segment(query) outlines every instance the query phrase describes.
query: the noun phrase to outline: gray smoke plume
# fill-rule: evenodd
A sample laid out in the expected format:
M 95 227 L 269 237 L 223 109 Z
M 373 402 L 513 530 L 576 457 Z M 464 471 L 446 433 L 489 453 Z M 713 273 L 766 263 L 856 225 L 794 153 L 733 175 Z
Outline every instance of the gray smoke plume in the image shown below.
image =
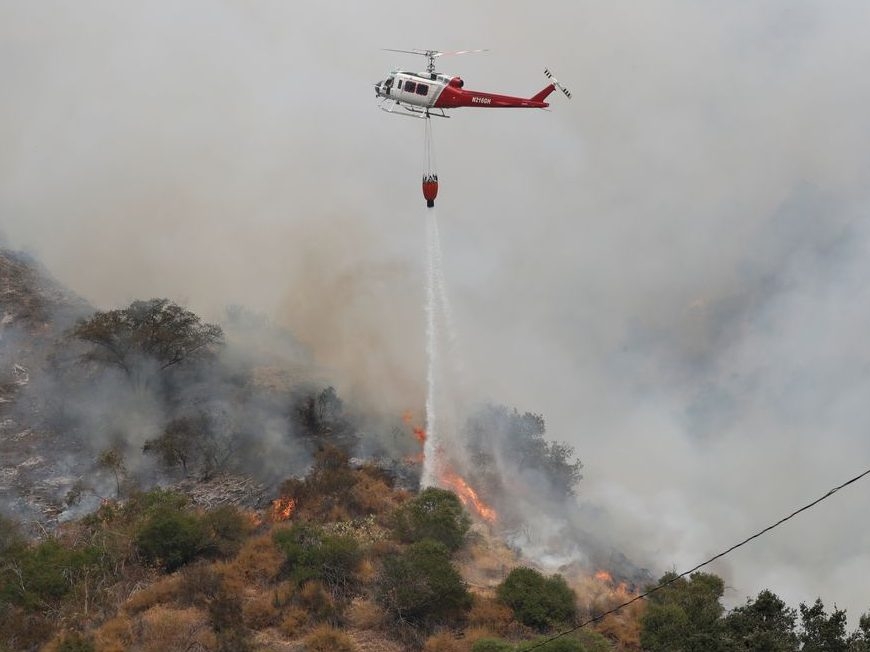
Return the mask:
M 133 298 L 168 295 L 212 319 L 231 303 L 250 305 L 286 327 L 341 381 L 338 391 L 395 410 L 423 405 L 422 289 L 423 224 L 418 218 L 422 126 L 378 113 L 370 85 L 393 66 L 420 68 L 423 63 L 379 47 L 490 47 L 491 54 L 438 60 L 444 71 L 461 73 L 468 87 L 530 95 L 545 85 L 540 70 L 547 64 L 574 92 L 573 102 L 554 97 L 552 112 L 458 112 L 436 125 L 444 267 L 471 386 L 484 398 L 546 415 L 549 436 L 575 445 L 585 465 L 580 497 L 589 526 L 642 564 L 663 569 L 691 566 L 864 469 L 870 456 L 867 365 L 868 183 L 870 179 L 870 86 L 863 82 L 870 57 L 870 5 L 854 0 L 831 5 L 803 2 L 693 4 L 673 0 L 633 3 L 444 2 L 424 21 L 415 3 L 150 3 L 122 9 L 105 0 L 67 5 L 12 1 L 1 4 L 0 213 L 11 246 L 32 249 L 58 277 L 100 308 L 121 306 Z M 725 574 L 732 603 L 768 587 L 793 604 L 819 596 L 856 614 L 868 607 L 863 578 L 870 574 L 867 492 L 858 485 L 726 559 L 713 570 Z

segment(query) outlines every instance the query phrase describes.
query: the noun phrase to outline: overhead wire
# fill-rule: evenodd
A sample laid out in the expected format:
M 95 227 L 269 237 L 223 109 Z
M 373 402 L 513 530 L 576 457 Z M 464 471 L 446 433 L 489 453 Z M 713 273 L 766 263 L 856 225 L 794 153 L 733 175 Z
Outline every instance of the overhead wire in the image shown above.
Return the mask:
M 639 601 L 708 565 L 770 531 L 801 513 L 815 506 L 845 487 L 856 482 L 866 476 L 870 474 L 870 467 L 867 470 L 835 487 L 820 497 L 798 509 L 783 518 L 701 563 L 613 608 L 600 614 L 594 616 L 569 629 L 565 630 L 524 649 L 527 652 L 543 647 L 551 642 L 581 629 L 619 611 L 635 602 Z

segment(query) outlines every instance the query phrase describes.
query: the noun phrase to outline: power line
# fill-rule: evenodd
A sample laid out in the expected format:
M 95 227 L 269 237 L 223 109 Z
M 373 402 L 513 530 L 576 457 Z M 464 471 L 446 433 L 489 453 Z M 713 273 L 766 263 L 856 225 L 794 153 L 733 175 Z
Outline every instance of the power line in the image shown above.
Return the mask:
M 530 652 L 551 642 L 598 621 L 666 587 L 680 579 L 721 558 L 744 545 L 770 531 L 799 514 L 813 507 L 845 487 L 857 481 L 870 474 L 870 468 L 860 474 L 835 487 L 820 497 L 776 522 L 692 568 L 679 574 L 666 582 L 662 583 L 607 611 L 597 615 L 571 628 L 556 634 L 530 647 L 525 648 L 525 652 Z

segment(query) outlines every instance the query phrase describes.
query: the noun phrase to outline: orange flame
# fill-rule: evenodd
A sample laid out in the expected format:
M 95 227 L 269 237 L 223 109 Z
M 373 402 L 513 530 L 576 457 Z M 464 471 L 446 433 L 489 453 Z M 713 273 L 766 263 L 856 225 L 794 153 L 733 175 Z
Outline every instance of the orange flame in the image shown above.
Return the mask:
M 426 439 L 427 435 L 425 429 L 418 426 L 413 428 L 413 433 L 415 437 L 421 444 L 425 444 Z
M 463 504 L 467 507 L 471 506 L 482 519 L 491 524 L 495 523 L 497 516 L 497 512 L 480 498 L 475 490 L 460 476 L 451 470 L 445 468 L 441 475 L 440 479 L 442 483 L 455 492 Z
M 612 583 L 613 581 L 612 575 L 608 572 L 604 570 L 598 570 L 594 575 L 595 579 L 601 582 Z
M 289 497 L 281 497 L 272 501 L 271 517 L 273 522 L 279 522 L 288 520 L 291 517 L 295 510 L 297 502 L 295 498 Z

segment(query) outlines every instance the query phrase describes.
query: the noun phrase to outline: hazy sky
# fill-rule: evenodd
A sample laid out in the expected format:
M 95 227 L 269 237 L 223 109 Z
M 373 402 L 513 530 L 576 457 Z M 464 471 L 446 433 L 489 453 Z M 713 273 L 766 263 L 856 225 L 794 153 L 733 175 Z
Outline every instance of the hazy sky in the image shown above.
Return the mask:
M 445 269 L 469 379 L 481 396 L 546 415 L 550 436 L 572 442 L 586 465 L 582 499 L 607 512 L 614 546 L 661 570 L 690 567 L 870 466 L 870 220 L 866 217 L 870 195 L 870 5 L 864 1 L 676 2 L 333 2 L 41 2 L 0 0 L 0 226 L 10 246 L 32 250 L 59 279 L 101 308 L 166 295 L 215 318 L 228 302 L 263 310 L 299 334 L 350 393 L 364 392 L 392 410 L 421 400 L 424 204 L 420 192 L 423 124 L 378 112 L 372 85 L 394 67 L 421 68 L 424 62 L 378 48 L 491 48 L 489 54 L 440 59 L 442 70 L 462 74 L 468 87 L 530 95 L 546 85 L 541 69 L 548 65 L 575 94 L 572 102 L 554 94 L 552 112 L 461 110 L 434 124 L 441 193 L 438 201 Z M 770 587 L 792 604 L 818 596 L 856 613 L 870 608 L 870 485 L 866 480 L 731 556 L 714 569 L 726 577 L 730 604 Z

